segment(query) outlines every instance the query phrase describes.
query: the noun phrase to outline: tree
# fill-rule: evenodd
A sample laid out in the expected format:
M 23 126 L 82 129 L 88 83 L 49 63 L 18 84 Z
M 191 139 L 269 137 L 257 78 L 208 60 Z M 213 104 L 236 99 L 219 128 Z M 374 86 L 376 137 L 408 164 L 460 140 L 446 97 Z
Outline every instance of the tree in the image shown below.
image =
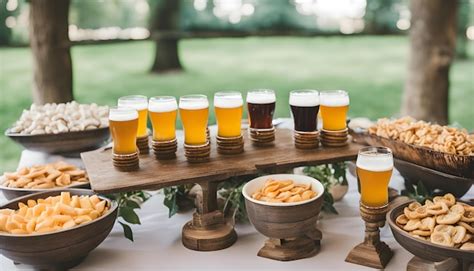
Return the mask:
M 467 59 L 468 55 L 467 50 L 468 44 L 468 40 L 466 34 L 469 24 L 470 5 L 469 0 L 459 0 L 457 27 L 457 31 L 458 31 L 457 35 L 456 48 L 456 56 L 461 59 Z
M 173 71 L 180 71 L 182 68 L 179 58 L 178 47 L 179 36 L 178 38 L 180 11 L 180 0 L 162 0 L 152 4 L 152 14 L 150 26 L 150 31 L 152 36 L 155 40 L 155 55 L 154 62 L 150 71 L 158 73 Z
M 33 68 L 34 72 L 33 93 L 33 99 L 35 103 L 41 104 L 53 102 L 67 102 L 73 100 L 72 83 L 72 67 L 70 49 L 70 41 L 68 35 L 68 17 L 70 0 L 30 0 L 29 34 L 30 38 L 30 44 L 33 55 Z
M 408 71 L 402 103 L 402 114 L 409 115 L 417 119 L 436 122 L 440 124 L 444 124 L 448 123 L 448 107 L 449 75 L 450 67 L 455 55 L 457 4 L 457 0 L 411 0 L 410 8 L 411 12 L 410 49 L 410 55 Z

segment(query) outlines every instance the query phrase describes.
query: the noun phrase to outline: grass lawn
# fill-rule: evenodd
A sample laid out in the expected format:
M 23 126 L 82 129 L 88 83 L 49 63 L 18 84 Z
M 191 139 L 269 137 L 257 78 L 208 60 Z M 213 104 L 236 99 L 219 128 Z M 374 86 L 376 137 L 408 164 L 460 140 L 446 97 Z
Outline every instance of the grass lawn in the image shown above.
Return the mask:
M 77 46 L 72 49 L 75 98 L 82 103 L 95 103 L 113 105 L 118 97 L 129 94 L 140 94 L 151 96 L 168 94 L 176 96 L 193 93 L 204 93 L 210 96 L 217 90 L 245 90 L 262 87 L 277 89 L 277 117 L 289 116 L 288 92 L 293 89 L 305 88 L 326 89 L 347 89 L 351 97 L 350 116 L 366 116 L 372 118 L 396 115 L 399 109 L 408 59 L 408 38 L 400 36 L 395 37 L 387 36 L 379 37 L 264 38 L 186 40 L 180 43 L 181 60 L 186 70 L 182 73 L 156 75 L 148 73 L 154 52 L 153 43 L 147 41 L 100 45 Z M 27 48 L 0 48 L 0 111 L 1 117 L 0 130 L 4 130 L 12 124 L 31 103 L 32 67 L 31 51 Z M 451 71 L 450 120 L 469 129 L 474 129 L 474 47 L 471 42 L 470 49 L 471 60 L 456 61 Z M 2 135 L 0 139 L 0 171 L 16 169 L 21 148 Z

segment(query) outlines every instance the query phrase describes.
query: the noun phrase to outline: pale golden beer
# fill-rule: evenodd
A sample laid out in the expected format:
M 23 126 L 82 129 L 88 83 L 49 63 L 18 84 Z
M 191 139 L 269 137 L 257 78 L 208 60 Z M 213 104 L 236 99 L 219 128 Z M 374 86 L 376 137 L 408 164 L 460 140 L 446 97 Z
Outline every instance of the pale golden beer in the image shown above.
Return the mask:
M 371 207 L 382 207 L 388 204 L 388 185 L 392 174 L 393 166 L 393 158 L 391 150 L 389 148 L 381 147 L 368 147 L 360 149 L 356 163 L 357 167 L 357 174 L 360 185 L 361 197 L 361 202 L 364 206 Z
M 176 131 L 177 105 L 176 98 L 171 96 L 158 96 L 150 98 L 148 108 L 149 113 L 153 129 L 153 140 L 160 141 L 167 141 L 175 139 L 176 135 Z
M 346 129 L 346 124 L 347 114 L 349 107 L 349 97 L 347 92 L 340 90 L 335 91 L 330 91 L 320 92 L 320 110 L 323 123 L 323 130 L 334 131 L 342 130 Z
M 204 95 L 188 95 L 180 97 L 179 103 L 179 110 L 182 123 L 185 135 L 185 144 L 192 145 L 204 145 L 207 141 L 207 136 L 206 129 L 208 124 L 209 108 L 209 103 L 207 97 Z
M 237 137 L 241 135 L 241 122 L 243 110 L 243 99 L 241 93 L 239 92 L 224 91 L 215 93 L 214 98 L 214 105 L 218 130 L 218 136 L 223 137 Z
M 137 152 L 136 139 L 137 132 L 138 126 L 138 113 L 136 109 L 125 107 L 115 107 L 110 109 L 109 114 L 109 127 L 113 141 L 113 152 L 117 154 L 131 154 Z
M 137 137 L 142 137 L 147 136 L 147 130 L 148 100 L 146 96 L 138 95 L 133 95 L 129 96 L 125 96 L 118 99 L 118 107 L 130 107 L 136 109 L 138 113 L 138 122 Z

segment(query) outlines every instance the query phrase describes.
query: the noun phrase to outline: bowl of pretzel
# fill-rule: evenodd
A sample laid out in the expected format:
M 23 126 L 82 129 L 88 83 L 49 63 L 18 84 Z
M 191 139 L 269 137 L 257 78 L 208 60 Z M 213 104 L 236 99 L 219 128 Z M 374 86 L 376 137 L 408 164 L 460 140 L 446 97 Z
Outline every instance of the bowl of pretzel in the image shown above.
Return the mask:
M 117 216 L 117 203 L 88 190 L 80 189 L 66 189 L 49 191 L 32 194 L 18 198 L 0 206 L 0 253 L 16 263 L 31 265 L 36 269 L 47 270 L 66 270 L 78 264 L 95 248 L 105 239 L 112 229 Z
M 430 200 L 426 200 L 423 205 L 415 201 L 411 201 L 397 206 L 387 213 L 387 220 L 393 234 L 398 243 L 407 250 L 416 256 L 425 260 L 437 262 L 442 261 L 448 258 L 454 258 L 462 262 L 468 266 L 474 262 L 474 206 L 465 202 L 457 200 L 452 194 L 446 194 L 443 196 L 437 196 Z
M 63 161 L 57 161 L 57 162 L 29 167 L 23 167 L 14 172 L 5 172 L 0 178 L 0 189 L 5 197 L 9 200 L 33 193 L 55 189 L 80 188 L 89 188 L 90 186 L 89 180 L 86 171 L 76 166 Z
M 380 119 L 372 126 L 368 130 L 366 141 L 369 145 L 385 146 L 391 148 L 395 158 L 416 165 L 448 174 L 468 179 L 474 179 L 474 138 L 474 134 L 470 134 L 464 129 L 453 127 L 440 125 L 414 119 L 410 117 L 403 117 L 398 119 Z

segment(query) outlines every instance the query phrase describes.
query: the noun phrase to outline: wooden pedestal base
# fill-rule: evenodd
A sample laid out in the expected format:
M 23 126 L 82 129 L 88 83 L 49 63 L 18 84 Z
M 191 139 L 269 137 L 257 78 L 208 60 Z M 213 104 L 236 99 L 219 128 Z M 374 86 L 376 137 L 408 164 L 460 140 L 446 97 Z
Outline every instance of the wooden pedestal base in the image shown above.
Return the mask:
M 313 149 L 318 147 L 319 145 L 319 138 L 320 134 L 319 131 L 309 132 L 294 131 L 294 143 L 296 148 L 301 149 Z
M 434 262 L 426 260 L 423 259 L 415 256 L 408 262 L 406 271 L 451 271 L 462 270 L 457 259 L 453 258 L 448 258 L 442 261 L 438 262 Z
M 115 168 L 116 169 L 120 171 L 126 172 L 135 171 L 139 169 L 139 157 L 138 150 L 137 152 L 130 154 L 119 154 L 113 153 L 112 161 Z
M 379 228 L 384 226 L 385 222 L 385 216 L 388 209 L 388 205 L 377 208 L 370 208 L 360 204 L 360 210 L 361 216 L 365 223 L 366 228 L 364 242 L 358 245 L 352 249 L 346 258 L 346 262 L 362 265 L 374 268 L 383 269 L 388 263 L 394 254 L 389 247 L 384 242 L 380 241 L 380 233 Z
M 230 154 L 228 155 L 242 153 L 244 150 L 244 142 L 243 137 L 241 134 L 240 136 L 234 137 L 223 137 L 217 136 L 216 139 L 217 146 L 217 150 L 219 154 Z
M 348 128 L 346 128 L 346 129 L 338 131 L 331 131 L 322 129 L 321 132 L 320 141 L 321 139 L 321 144 L 325 147 L 342 147 L 347 145 L 349 140 L 348 133 Z
M 177 139 L 175 138 L 176 139 L 165 141 L 158 141 L 152 140 L 152 146 L 156 160 L 167 160 L 174 159 L 176 158 L 177 144 Z
M 264 246 L 260 249 L 257 255 L 263 257 L 275 260 L 284 261 L 289 261 L 312 257 L 317 254 L 320 250 L 322 235 L 319 230 L 315 229 L 316 230 L 312 233 L 302 237 L 287 239 L 280 239 L 270 238 L 266 241 Z
M 142 137 L 137 137 L 136 142 L 137 146 L 139 150 L 139 154 L 149 154 L 149 148 L 150 150 L 149 143 L 149 135 Z
M 185 152 L 185 156 L 188 162 L 193 163 L 207 162 L 210 158 L 210 143 L 208 140 L 205 144 L 201 145 L 191 145 L 185 144 L 184 146 Z
M 264 146 L 273 145 L 275 140 L 275 129 L 273 126 L 272 128 L 266 129 L 259 129 L 249 128 L 249 138 L 253 145 L 258 146 Z

